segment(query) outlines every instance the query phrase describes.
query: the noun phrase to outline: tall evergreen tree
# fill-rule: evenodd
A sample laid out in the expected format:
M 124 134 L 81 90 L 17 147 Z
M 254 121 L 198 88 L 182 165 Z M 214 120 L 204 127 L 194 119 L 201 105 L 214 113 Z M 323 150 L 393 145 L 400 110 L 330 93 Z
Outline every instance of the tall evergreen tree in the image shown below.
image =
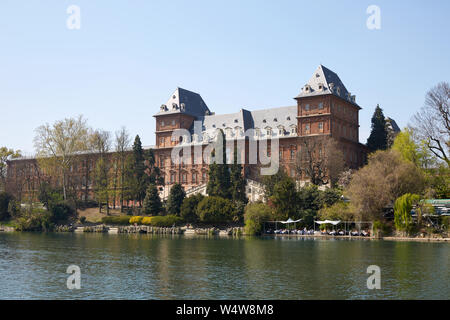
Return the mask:
M 388 133 L 386 127 L 386 122 L 385 117 L 381 108 L 377 104 L 377 106 L 371 120 L 371 133 L 367 141 L 367 147 L 372 151 L 383 150 L 387 149 Z
M 246 181 L 242 173 L 242 166 L 238 163 L 237 152 L 237 148 L 235 148 L 234 153 L 233 162 L 230 167 L 230 191 L 231 197 L 234 202 L 240 202 L 247 203 L 246 192 L 245 194 Z
M 226 141 L 225 136 L 222 130 L 219 131 L 216 141 L 216 149 L 212 153 L 212 157 L 214 157 L 215 161 L 209 165 L 209 180 L 207 186 L 207 192 L 209 196 L 216 196 L 224 198 L 231 199 L 230 186 L 230 172 L 229 167 L 226 162 Z M 222 163 L 217 163 L 220 156 L 222 160 Z M 217 154 L 217 158 L 215 158 L 216 152 Z
M 144 151 L 142 145 L 139 135 L 138 134 L 135 138 L 133 145 L 133 166 L 134 164 L 133 170 L 134 182 L 132 187 L 135 200 L 139 201 L 139 202 L 142 207 L 142 201 L 146 195 L 146 187 L 147 187 L 145 175 L 144 155 Z
M 144 197 L 143 205 L 144 213 L 147 214 L 155 216 L 160 214 L 162 210 L 162 206 L 161 199 L 160 199 L 156 185 L 152 184 L 150 184 L 147 189 L 145 199 Z
M 180 184 L 176 183 L 171 187 L 167 203 L 167 211 L 169 214 L 180 215 L 180 209 L 186 194 L 183 188 Z

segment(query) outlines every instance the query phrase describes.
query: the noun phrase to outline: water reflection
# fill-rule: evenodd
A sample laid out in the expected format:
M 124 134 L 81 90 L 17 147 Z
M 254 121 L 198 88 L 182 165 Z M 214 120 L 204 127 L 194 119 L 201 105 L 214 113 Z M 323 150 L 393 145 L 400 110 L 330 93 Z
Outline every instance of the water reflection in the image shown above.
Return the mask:
M 289 299 L 447 299 L 450 294 L 449 263 L 450 246 L 445 243 L 388 242 L 367 240 L 296 238 L 287 237 L 267 238 L 235 238 L 199 236 L 116 235 L 100 234 L 51 234 L 12 233 L 0 235 L 0 275 L 2 282 L 0 299 L 104 299 Z M 82 289 L 74 291 L 66 289 L 66 268 L 71 264 L 79 265 L 82 272 Z M 374 264 L 381 267 L 382 290 L 370 290 L 366 288 L 367 267 Z

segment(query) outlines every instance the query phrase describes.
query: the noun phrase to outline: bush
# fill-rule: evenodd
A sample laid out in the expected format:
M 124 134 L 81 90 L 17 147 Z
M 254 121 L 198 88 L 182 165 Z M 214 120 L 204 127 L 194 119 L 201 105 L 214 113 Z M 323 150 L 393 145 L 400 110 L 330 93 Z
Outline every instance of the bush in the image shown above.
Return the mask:
M 116 225 L 128 225 L 130 220 L 130 218 L 128 215 L 125 215 L 121 216 L 110 216 L 102 217 L 101 221 L 105 224 Z
M 245 233 L 248 235 L 254 235 L 261 234 L 263 230 L 263 223 L 271 220 L 273 217 L 272 209 L 264 203 L 249 203 L 245 208 L 244 218 L 245 224 Z
M 32 212 L 25 215 L 17 220 L 16 227 L 16 231 L 49 231 L 53 230 L 54 226 L 51 213 L 41 209 L 37 209 Z
M 67 222 L 72 219 L 75 219 L 77 214 L 73 207 L 72 207 L 66 203 L 62 202 L 51 206 L 50 210 L 51 214 L 51 218 L 52 222 L 59 224 Z
M 153 217 L 143 217 L 143 220 L 142 218 L 141 224 L 146 225 L 151 225 L 151 221 Z
M 79 219 L 80 223 L 83 224 L 86 222 L 86 217 L 85 216 L 81 216 Z
M 198 204 L 197 213 L 199 216 L 201 222 L 210 223 L 224 223 L 232 221 L 233 212 L 234 212 L 233 204 L 230 200 L 214 196 L 206 197 Z
M 8 209 L 10 201 L 14 200 L 13 199 L 13 197 L 9 194 L 5 192 L 0 192 L 0 221 L 8 220 L 10 217 L 10 215 Z
M 182 218 L 187 222 L 193 223 L 197 222 L 199 218 L 197 214 L 198 205 L 205 197 L 201 194 L 198 194 L 194 195 L 184 199 L 180 209 L 180 213 Z
M 159 227 L 171 227 L 180 223 L 184 220 L 183 219 L 177 216 L 173 215 L 169 215 L 165 216 L 156 216 L 150 217 L 150 223 L 152 226 Z
M 90 208 L 94 208 L 98 207 L 98 202 L 94 200 L 77 200 L 76 203 L 77 208 L 83 210 Z
M 130 224 L 140 224 L 142 223 L 143 217 L 141 216 L 134 216 L 130 218 L 129 221 Z

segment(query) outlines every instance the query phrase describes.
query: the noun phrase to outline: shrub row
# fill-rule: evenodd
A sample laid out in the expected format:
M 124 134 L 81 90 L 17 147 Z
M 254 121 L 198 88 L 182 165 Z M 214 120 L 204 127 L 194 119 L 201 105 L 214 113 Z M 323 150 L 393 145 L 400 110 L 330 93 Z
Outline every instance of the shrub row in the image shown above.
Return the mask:
M 170 227 L 177 224 L 182 223 L 183 219 L 174 215 L 168 215 L 166 216 L 153 216 L 149 217 L 137 216 L 132 216 L 130 219 L 130 216 L 111 216 L 103 217 L 101 221 L 105 224 L 116 225 L 126 225 L 130 224 L 145 225 L 159 227 Z
M 105 224 L 116 225 L 128 225 L 129 223 L 130 217 L 125 215 L 123 216 L 110 216 L 102 217 L 101 221 Z

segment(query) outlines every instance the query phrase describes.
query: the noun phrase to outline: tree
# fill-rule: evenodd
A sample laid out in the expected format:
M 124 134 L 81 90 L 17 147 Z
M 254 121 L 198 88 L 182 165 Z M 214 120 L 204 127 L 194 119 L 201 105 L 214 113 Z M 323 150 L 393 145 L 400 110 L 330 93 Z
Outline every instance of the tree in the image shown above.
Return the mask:
M 155 216 L 160 214 L 162 210 L 162 206 L 161 199 L 160 199 L 156 185 L 152 184 L 150 184 L 147 189 L 145 199 L 144 197 L 143 205 L 144 213 L 146 214 Z
M 383 211 L 387 206 L 392 205 L 397 198 L 406 193 L 420 193 L 424 190 L 425 182 L 424 177 L 420 169 L 411 162 L 403 160 L 401 154 L 394 150 L 389 150 L 385 151 L 377 151 L 369 156 L 368 165 L 362 168 L 354 174 L 348 187 L 344 193 L 350 200 L 355 209 L 356 218 L 360 220 L 379 220 L 383 218 Z
M 36 134 L 34 142 L 37 153 L 39 164 L 41 168 L 45 167 L 55 169 L 54 172 L 59 172 L 62 183 L 64 200 L 67 200 L 67 172 L 73 163 L 75 155 L 88 150 L 87 144 L 89 133 L 89 129 L 84 118 L 81 115 L 76 118 L 67 118 L 61 121 L 57 121 L 51 126 L 47 124 L 41 126 L 36 129 Z
M 120 183 L 119 181 L 120 189 L 120 202 L 121 212 L 123 212 L 124 195 L 125 185 L 125 176 L 126 174 L 125 169 L 126 157 L 130 142 L 129 134 L 125 127 L 122 127 L 121 130 L 116 132 L 115 137 L 116 137 L 115 144 L 115 150 L 118 156 L 118 165 L 120 173 Z
M 298 194 L 296 190 L 296 186 L 294 181 L 291 177 L 287 177 L 276 184 L 274 188 L 274 192 L 270 200 L 274 205 L 276 209 L 276 219 L 298 218 Z
M 145 174 L 144 153 L 139 135 L 138 134 L 135 138 L 133 145 L 133 158 L 134 162 L 133 173 L 134 180 L 132 185 L 134 197 L 134 199 L 138 201 L 141 207 L 142 205 L 142 199 L 146 196 L 146 192 L 147 182 L 145 178 Z
M 233 208 L 233 204 L 231 200 L 220 197 L 214 196 L 208 196 L 203 199 L 198 205 L 198 214 L 201 222 L 208 223 L 226 223 L 232 221 Z
M 423 144 L 419 145 L 415 142 L 413 129 L 409 128 L 405 128 L 404 130 L 397 135 L 392 145 L 392 149 L 398 151 L 402 155 L 403 159 L 409 161 L 413 163 L 419 167 L 424 169 L 428 168 L 434 164 L 434 158 L 429 150 Z
M 273 196 L 275 187 L 276 184 L 285 179 L 289 177 L 288 176 L 286 172 L 284 171 L 282 167 L 280 167 L 276 174 L 270 175 L 266 175 L 262 177 L 262 183 L 264 186 L 264 190 L 265 198 L 268 199 Z
M 5 190 L 6 186 L 7 168 L 8 161 L 13 159 L 18 158 L 21 156 L 21 151 L 19 150 L 8 149 L 7 147 L 0 147 L 0 191 Z
M 44 206 L 47 210 L 50 210 L 52 206 L 63 201 L 63 197 L 62 190 L 57 188 L 52 187 L 48 182 L 42 182 L 39 188 L 38 199 Z
M 377 104 L 377 106 L 371 120 L 371 132 L 369 137 L 367 141 L 367 146 L 371 151 L 384 150 L 387 148 L 387 142 L 388 134 L 386 128 L 386 122 L 385 117 L 381 108 Z
M 425 104 L 421 109 L 413 118 L 413 125 L 420 139 L 425 141 L 428 149 L 438 158 L 446 163 L 450 168 L 450 85 L 445 82 L 441 82 L 430 90 L 428 92 L 425 100 Z
M 183 188 L 180 184 L 176 183 L 171 187 L 167 203 L 167 211 L 169 214 L 180 215 L 180 208 L 186 195 L 186 194 Z
M 244 218 L 245 226 L 245 235 L 254 235 L 261 234 L 263 230 L 263 223 L 273 220 L 273 213 L 271 208 L 267 205 L 263 203 L 249 203 L 245 208 Z
M 9 207 L 10 202 L 13 201 L 13 197 L 9 194 L 5 192 L 0 192 L 0 221 L 8 220 L 10 218 Z
M 199 216 L 197 214 L 198 204 L 205 198 L 202 194 L 198 193 L 198 194 L 193 195 L 184 199 L 180 209 L 180 212 L 181 216 L 186 222 L 193 223 L 197 222 L 199 220 Z
M 99 211 L 101 214 L 102 203 L 106 203 L 106 212 L 109 216 L 109 203 L 110 181 L 110 172 L 111 162 L 108 156 L 109 151 L 111 146 L 110 132 L 97 130 L 90 136 L 90 141 L 92 149 L 99 157 L 96 163 L 95 174 L 95 193 L 97 200 L 99 204 Z
M 344 170 L 345 166 L 345 161 L 343 152 L 341 150 L 337 141 L 329 137 L 323 136 L 316 137 L 303 137 L 300 148 L 297 154 L 295 166 L 297 171 L 300 176 L 304 176 L 310 179 L 311 183 L 319 186 L 329 184 L 329 183 L 334 186 L 338 182 L 339 176 Z
M 246 204 L 248 200 L 247 201 L 246 194 L 246 180 L 242 173 L 242 166 L 238 163 L 237 156 L 237 148 L 235 148 L 233 154 L 233 162 L 230 167 L 230 189 L 231 199 L 236 203 L 240 202 Z
M 335 220 L 352 221 L 354 220 L 353 209 L 350 203 L 342 201 L 339 201 L 330 206 L 326 206 L 319 210 L 318 214 L 318 218 L 322 220 Z
M 225 136 L 222 130 L 219 130 L 216 139 L 216 148 L 211 155 L 213 159 L 211 164 L 209 166 L 209 178 L 207 186 L 207 194 L 210 196 L 217 196 L 228 199 L 231 199 L 230 186 L 230 174 L 229 167 L 226 160 L 226 149 L 225 147 L 226 143 Z
M 417 204 L 420 199 L 419 195 L 407 193 L 396 199 L 394 206 L 394 222 L 397 230 L 409 233 L 411 228 L 412 220 L 411 212 L 413 205 Z

